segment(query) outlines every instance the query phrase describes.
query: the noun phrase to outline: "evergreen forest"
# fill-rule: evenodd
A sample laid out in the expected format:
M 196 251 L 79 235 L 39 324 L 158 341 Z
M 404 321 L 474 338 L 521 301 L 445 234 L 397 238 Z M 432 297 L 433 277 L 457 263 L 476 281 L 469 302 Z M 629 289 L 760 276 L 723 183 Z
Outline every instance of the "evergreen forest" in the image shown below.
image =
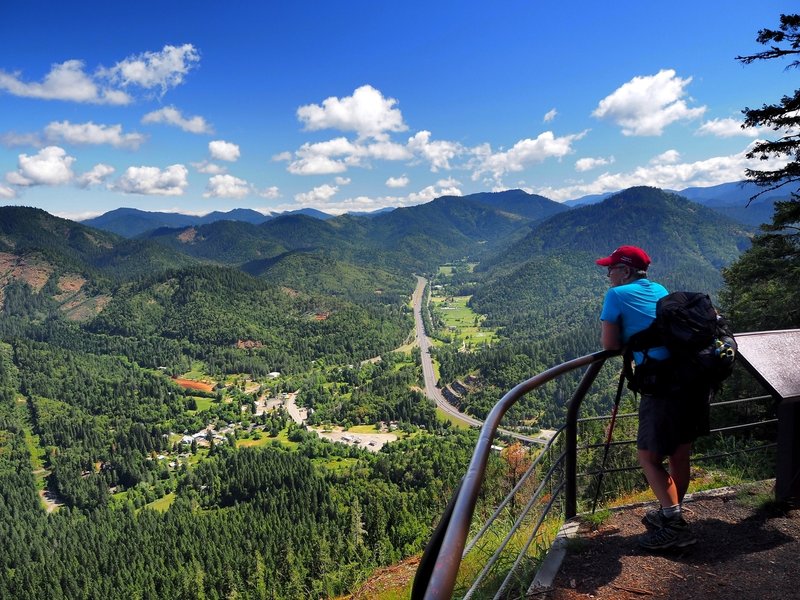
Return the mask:
M 508 389 L 555 364 L 599 349 L 599 311 L 608 281 L 594 261 L 623 243 L 644 246 L 653 258 L 651 277 L 672 289 L 706 290 L 732 316 L 734 328 L 797 326 L 796 313 L 753 309 L 760 298 L 748 289 L 748 263 L 756 253 L 777 273 L 789 250 L 797 254 L 797 237 L 759 234 L 754 226 L 665 190 L 641 187 L 622 191 L 598 203 L 572 208 L 517 190 L 438 200 L 368 218 L 348 215 L 323 219 L 299 213 L 275 218 L 184 222 L 161 215 L 153 229 L 125 228 L 119 219 L 96 220 L 93 227 L 58 218 L 36 209 L 0 206 L 0 537 L 0 598 L 330 598 L 348 593 L 378 568 L 419 555 L 468 465 L 477 431 L 445 416 L 426 395 L 410 300 L 417 275 L 428 279 L 423 319 L 433 347 L 439 387 L 455 390 L 452 402 L 466 414 L 482 419 Z M 536 391 L 510 410 L 505 420 L 526 433 L 560 426 L 577 380 L 567 376 Z M 486 514 L 514 484 L 519 466 L 505 452 L 492 454 L 478 514 Z M 586 400 L 585 416 L 607 413 L 612 403 L 616 372 L 605 368 Z M 781 279 L 784 306 L 798 306 L 796 289 Z M 457 297 L 469 324 L 453 326 Z M 468 325 L 478 332 L 469 341 L 459 338 Z

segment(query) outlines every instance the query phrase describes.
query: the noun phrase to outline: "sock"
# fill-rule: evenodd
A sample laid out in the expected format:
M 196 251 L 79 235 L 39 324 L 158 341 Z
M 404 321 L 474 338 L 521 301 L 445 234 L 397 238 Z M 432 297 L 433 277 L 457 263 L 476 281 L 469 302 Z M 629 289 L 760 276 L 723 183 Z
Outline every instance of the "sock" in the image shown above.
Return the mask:
M 681 508 L 680 504 L 675 504 L 677 505 L 666 507 L 662 507 L 662 513 L 666 519 L 672 519 L 681 517 Z

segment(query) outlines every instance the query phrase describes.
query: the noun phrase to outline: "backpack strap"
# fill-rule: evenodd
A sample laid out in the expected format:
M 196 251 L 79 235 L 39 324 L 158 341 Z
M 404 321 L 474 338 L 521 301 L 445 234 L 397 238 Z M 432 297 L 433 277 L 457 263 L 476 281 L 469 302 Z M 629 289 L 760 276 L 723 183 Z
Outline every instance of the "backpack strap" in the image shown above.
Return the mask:
M 642 351 L 646 353 L 647 350 L 664 345 L 663 337 L 654 320 L 647 328 L 632 335 L 627 342 L 627 347 L 632 351 Z

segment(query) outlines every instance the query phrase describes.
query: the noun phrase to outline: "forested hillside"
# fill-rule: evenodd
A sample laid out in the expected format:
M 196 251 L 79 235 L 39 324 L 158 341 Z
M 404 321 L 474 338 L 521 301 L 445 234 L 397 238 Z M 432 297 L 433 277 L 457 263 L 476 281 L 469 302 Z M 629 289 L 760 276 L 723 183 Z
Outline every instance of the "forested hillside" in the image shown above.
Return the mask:
M 433 271 L 440 262 L 486 253 L 487 249 L 504 247 L 528 232 L 528 224 L 558 210 L 561 206 L 549 201 L 549 205 L 539 206 L 546 200 L 532 196 L 532 205 L 526 206 L 518 194 L 513 196 L 514 201 L 495 198 L 490 206 L 470 197 L 443 197 L 426 204 L 400 209 L 370 217 L 344 215 L 324 221 L 303 215 L 281 216 L 256 226 L 245 223 L 225 221 L 182 229 L 161 229 L 148 233 L 147 238 L 196 257 L 232 265 L 251 264 L 255 261 L 280 261 L 282 256 L 292 251 L 323 252 L 328 256 L 361 267 L 377 267 L 397 273 Z M 515 207 L 524 214 L 513 213 Z
M 374 303 L 362 306 L 329 296 L 307 294 L 257 279 L 235 270 L 217 267 L 194 267 L 178 271 L 170 271 L 120 287 L 104 311 L 87 325 L 88 331 L 137 339 L 154 337 L 185 342 L 188 353 L 207 362 L 212 372 L 246 372 L 259 375 L 272 371 L 300 372 L 316 359 L 323 358 L 340 364 L 369 359 L 395 347 L 405 339 L 411 326 L 409 310 L 401 304 Z
M 469 460 L 476 434 L 451 427 L 424 395 L 408 300 L 416 273 L 430 276 L 448 292 L 469 296 L 475 320 L 496 331 L 492 343 L 476 347 L 441 345 L 436 351 L 443 384 L 474 376 L 462 407 L 481 417 L 512 385 L 567 358 L 597 349 L 599 306 L 608 282 L 594 261 L 625 242 L 643 245 L 654 259 L 653 276 L 670 286 L 717 291 L 720 271 L 748 245 L 747 230 L 705 208 L 658 190 L 636 187 L 596 205 L 572 210 L 521 191 L 447 198 L 366 218 L 346 215 L 325 220 L 290 214 L 257 224 L 231 220 L 149 232 L 145 239 L 129 240 L 30 209 L 0 208 L 0 528 L 6 541 L 0 548 L 0 597 L 182 597 L 303 598 L 342 595 L 374 569 L 420 551 Z M 568 379 L 549 386 L 510 411 L 509 419 L 534 428 L 558 422 L 575 383 Z M 508 485 L 507 463 L 493 454 L 489 474 L 497 480 L 481 500 L 489 507 Z M 587 402 L 589 412 L 609 402 L 605 370 Z M 380 448 L 352 441 L 359 435 L 383 436 Z M 439 267 L 450 260 L 449 277 L 438 280 Z M 347 443 L 334 444 L 320 437 L 333 432 Z
M 156 245 L 134 240 L 128 240 L 113 234 L 90 228 L 68 220 L 55 217 L 39 209 L 21 207 L 3 206 L 0 210 L 0 252 L 18 257 L 37 257 L 47 262 L 52 270 L 79 273 L 99 282 L 116 282 L 166 268 L 191 264 L 196 262 L 184 254 L 170 251 Z
M 499 327 L 508 340 L 507 344 L 467 356 L 448 350 L 440 352 L 443 380 L 447 382 L 471 372 L 480 372 L 487 386 L 471 400 L 470 408 L 481 415 L 491 406 L 491 400 L 520 381 L 564 360 L 596 350 L 599 346 L 599 312 L 607 285 L 606 271 L 595 265 L 595 259 L 606 255 L 622 244 L 638 245 L 646 249 L 653 262 L 649 271 L 650 277 L 671 289 L 701 290 L 716 295 L 722 285 L 721 268 L 735 260 L 749 244 L 748 232 L 743 226 L 686 199 L 657 189 L 644 187 L 626 190 L 600 203 L 578 208 L 554 216 L 534 228 L 531 233 L 508 250 L 481 264 L 482 278 L 471 299 L 472 309 L 487 316 L 487 325 Z M 569 397 L 557 391 L 555 400 L 548 391 L 515 408 L 517 418 L 526 418 L 550 425 L 560 420 L 564 403 Z

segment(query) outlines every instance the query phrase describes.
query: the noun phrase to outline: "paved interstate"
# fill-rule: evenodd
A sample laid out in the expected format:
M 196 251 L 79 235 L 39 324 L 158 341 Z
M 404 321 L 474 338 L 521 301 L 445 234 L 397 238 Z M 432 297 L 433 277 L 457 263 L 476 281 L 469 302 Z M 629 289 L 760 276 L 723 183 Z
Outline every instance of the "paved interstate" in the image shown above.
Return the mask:
M 436 384 L 432 358 L 429 351 L 431 346 L 431 342 L 425 331 L 422 316 L 422 306 L 427 279 L 417 275 L 417 285 L 412 297 L 414 312 L 416 333 L 415 337 L 421 351 L 421 359 L 425 385 L 426 396 L 435 402 L 440 409 L 448 414 L 465 422 L 472 426 L 481 427 L 483 422 L 471 416 L 461 412 L 448 402 Z M 528 443 L 544 444 L 548 440 L 538 437 L 531 437 L 500 429 L 504 434 L 512 436 L 521 441 Z

